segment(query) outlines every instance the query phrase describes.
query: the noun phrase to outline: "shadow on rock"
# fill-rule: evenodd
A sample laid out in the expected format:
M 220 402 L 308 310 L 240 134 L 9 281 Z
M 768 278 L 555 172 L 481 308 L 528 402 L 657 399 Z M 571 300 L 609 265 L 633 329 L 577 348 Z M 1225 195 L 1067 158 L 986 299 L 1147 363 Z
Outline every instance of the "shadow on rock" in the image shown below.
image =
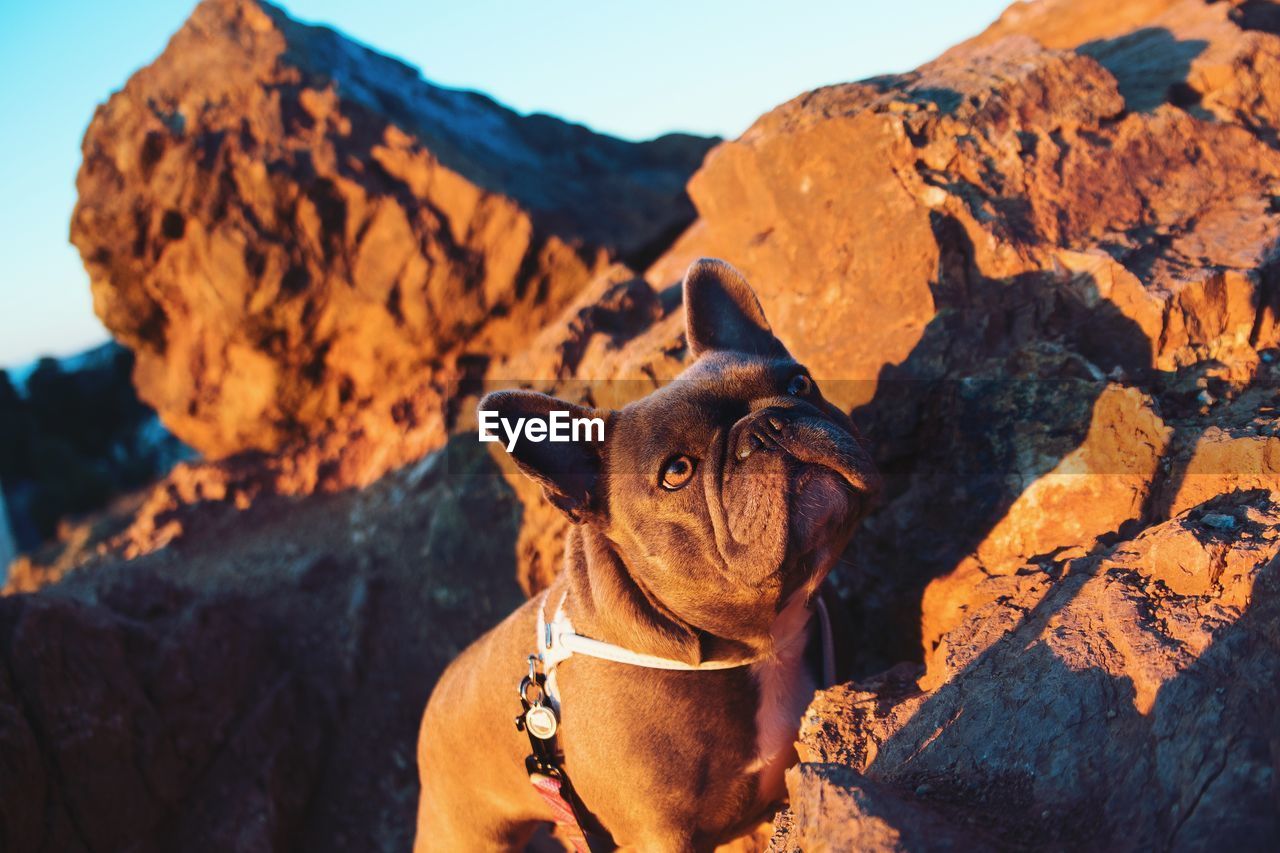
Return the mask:
M 416 742 L 421 711 L 440 671 L 459 651 L 523 600 L 512 565 L 521 507 L 475 441 L 455 440 L 449 447 L 364 489 L 311 497 L 263 499 L 245 512 L 210 512 L 191 518 L 180 542 L 127 563 L 74 573 L 53 589 L 0 598 L 0 766 L 12 769 L 0 774 L 0 849 L 25 851 L 123 849 L 407 849 L 412 842 L 417 795 Z
M 1158 27 L 1144 27 L 1116 38 L 1091 41 L 1078 47 L 1077 52 L 1094 58 L 1113 75 L 1129 110 L 1137 112 L 1150 112 L 1166 102 L 1185 107 L 1192 106 L 1198 101 L 1198 94 L 1187 85 L 1192 63 L 1208 46 L 1208 42 L 1196 39 L 1179 40 L 1166 29 Z
M 967 234 L 954 220 L 935 214 L 932 225 L 943 252 L 938 274 L 930 286 L 939 310 L 906 360 L 882 368 L 873 399 L 852 414 L 871 441 L 886 482 L 884 503 L 866 522 L 849 555 L 859 569 L 841 580 L 859 629 L 857 643 L 861 674 L 877 672 L 899 661 L 921 659 L 921 599 L 929 582 L 954 571 L 967 559 L 989 562 L 1014 556 L 1032 557 L 1103 534 L 1140 515 L 1142 502 L 1125 488 L 1110 507 L 1076 505 L 1073 511 L 1097 529 L 1056 531 L 1042 523 L 1038 529 L 1007 531 L 998 542 L 986 542 L 1022 494 L 1084 446 L 1095 421 L 1113 417 L 1095 406 L 1107 390 L 1119 391 L 1103 371 L 1139 371 L 1150 361 L 1151 343 L 1141 329 L 1098 293 L 1091 275 L 1046 271 L 999 281 L 987 278 L 977 269 Z M 1119 475 L 1129 481 L 1155 465 L 1155 457 L 1135 461 L 1109 448 L 1096 448 L 1079 473 Z M 1145 402 L 1136 391 L 1117 408 L 1119 418 L 1143 412 Z M 1056 496 L 1066 511 L 1071 494 Z
M 1273 495 L 1256 489 L 1225 495 L 1097 554 L 1056 564 L 1052 569 L 999 580 L 1005 592 L 949 639 L 954 670 L 944 685 L 924 696 L 883 682 L 867 693 L 846 685 L 826 697 L 832 731 L 801 734 L 811 761 L 792 773 L 792 818 L 785 849 L 804 849 L 805 838 L 826 838 L 831 831 L 870 831 L 907 815 L 915 826 L 945 820 L 948 828 L 911 841 L 909 825 L 898 849 L 935 850 L 963 838 L 961 847 L 1137 849 L 1206 849 L 1225 842 L 1243 850 L 1269 850 L 1280 827 L 1274 788 L 1280 728 L 1273 710 L 1280 699 L 1280 551 L 1276 543 L 1280 517 Z M 1204 574 L 1183 572 L 1167 551 L 1183 543 L 1187 553 L 1211 554 Z M 1225 532 L 1208 523 L 1217 514 L 1237 519 L 1235 531 Z M 845 775 L 817 772 L 830 763 L 845 769 Z

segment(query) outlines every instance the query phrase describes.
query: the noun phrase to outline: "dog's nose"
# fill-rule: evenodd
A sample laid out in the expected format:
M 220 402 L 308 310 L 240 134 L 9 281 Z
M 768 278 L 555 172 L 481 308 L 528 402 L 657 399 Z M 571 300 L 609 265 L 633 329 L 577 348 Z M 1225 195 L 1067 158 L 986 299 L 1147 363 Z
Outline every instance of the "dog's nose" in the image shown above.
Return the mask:
M 740 462 L 747 460 L 753 453 L 777 445 L 776 436 L 780 434 L 785 424 L 785 416 L 777 410 L 764 410 L 751 416 L 739 425 L 734 452 L 735 458 Z

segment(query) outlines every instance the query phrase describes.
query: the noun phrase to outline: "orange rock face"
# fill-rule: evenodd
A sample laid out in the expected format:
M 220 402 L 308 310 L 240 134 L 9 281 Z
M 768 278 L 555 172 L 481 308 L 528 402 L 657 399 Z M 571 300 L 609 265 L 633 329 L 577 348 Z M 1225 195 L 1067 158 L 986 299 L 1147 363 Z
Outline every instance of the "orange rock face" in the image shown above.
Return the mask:
M 939 837 L 957 836 L 1000 849 L 1051 845 L 1079 848 L 1159 844 L 1191 850 L 1227 836 L 1244 849 L 1266 849 L 1276 829 L 1276 813 L 1270 789 L 1277 722 L 1267 709 L 1279 701 L 1280 659 L 1275 652 L 1280 624 L 1280 505 L 1275 492 L 1257 490 L 1226 495 L 1091 554 L 976 581 L 986 602 L 944 638 L 919 692 L 909 679 L 886 679 L 828 690 L 813 703 L 801 738 L 806 763 L 788 778 L 797 819 L 782 849 L 811 849 L 802 842 L 851 832 L 848 823 L 874 830 L 879 796 L 907 801 L 897 809 L 943 823 Z M 807 768 L 835 763 L 850 770 L 834 795 Z
M 966 95 L 959 82 L 1000 56 L 1023 55 L 1024 65 L 999 76 L 982 122 L 940 137 L 918 134 L 919 160 L 894 166 L 913 179 L 928 167 L 946 176 L 929 200 L 961 226 L 937 243 L 961 246 L 962 280 L 902 365 L 881 371 L 874 399 L 859 411 L 897 483 L 854 549 L 864 571 L 853 583 L 855 609 L 879 629 L 905 586 L 932 577 L 920 603 L 900 616 L 920 623 L 925 668 L 896 670 L 821 695 L 807 717 L 801 766 L 788 778 L 793 806 L 774 842 L 778 850 L 810 849 L 832 838 L 869 839 L 873 849 L 914 849 L 918 832 L 963 849 L 1120 845 L 1195 848 L 1222 836 L 1247 849 L 1265 847 L 1279 828 L 1269 789 L 1277 727 L 1254 710 L 1276 702 L 1276 514 L 1280 477 L 1275 461 L 1277 387 L 1273 117 L 1280 18 L 1272 4 L 1175 2 L 1120 4 L 1046 2 L 1015 5 L 986 33 L 916 73 Z M 948 293 L 945 260 L 932 290 Z M 853 351 L 827 360 L 852 364 Z M 961 189 L 968 212 L 952 204 Z
M 1278 216 L 1270 209 L 1280 158 L 1251 132 L 1164 105 L 1149 112 L 1131 111 L 1111 73 L 1088 55 L 1043 49 L 1027 38 L 1010 38 L 988 46 L 958 49 L 908 75 L 822 89 L 795 99 L 762 118 L 740 139 L 717 147 L 689 185 L 701 219 L 649 274 L 664 283 L 692 256 L 707 254 L 736 258 L 752 281 L 761 281 L 763 306 L 783 336 L 819 376 L 851 383 L 841 395 L 852 405 L 870 400 L 883 369 L 914 356 L 931 324 L 951 313 L 968 314 L 987 327 L 987 343 L 1002 344 L 1061 331 L 1104 369 L 1174 368 L 1254 333 L 1265 288 L 1258 267 L 1268 260 Z
M 634 145 L 547 117 L 522 117 L 480 95 L 432 86 L 410 68 L 326 30 L 297 24 L 273 7 L 248 0 L 209 0 L 198 7 L 158 60 L 138 73 L 98 111 L 86 135 L 72 233 L 91 275 L 96 311 L 114 335 L 136 352 L 138 389 L 180 438 L 213 458 L 242 450 L 273 451 L 319 432 L 346 415 L 388 403 L 466 351 L 487 357 L 514 350 L 567 303 L 613 257 L 643 259 L 692 216 L 682 187 L 711 141 L 678 135 Z
M 1262 58 L 1280 54 L 1280 38 L 1252 26 L 1255 6 L 1199 3 L 1116 4 L 1097 15 L 1070 3 L 1017 5 L 987 33 L 912 73 L 808 92 L 761 118 L 742 138 L 715 148 L 689 185 L 700 219 L 646 275 L 658 286 L 670 281 L 688 258 L 705 253 L 734 259 L 755 284 L 779 334 L 816 373 L 828 394 L 854 408 L 889 477 L 888 500 L 856 544 L 863 572 L 849 587 L 873 648 L 920 625 L 919 592 L 931 578 L 1089 542 L 1152 514 L 1168 448 L 1161 394 L 1198 366 L 1216 361 L 1236 387 L 1252 382 L 1260 351 L 1277 346 L 1274 250 L 1280 227 L 1273 201 L 1280 171 L 1265 108 L 1226 108 L 1276 86 Z M 1125 387 L 1151 398 L 1144 414 L 1113 407 Z M 905 643 L 883 651 L 882 665 L 911 653 Z

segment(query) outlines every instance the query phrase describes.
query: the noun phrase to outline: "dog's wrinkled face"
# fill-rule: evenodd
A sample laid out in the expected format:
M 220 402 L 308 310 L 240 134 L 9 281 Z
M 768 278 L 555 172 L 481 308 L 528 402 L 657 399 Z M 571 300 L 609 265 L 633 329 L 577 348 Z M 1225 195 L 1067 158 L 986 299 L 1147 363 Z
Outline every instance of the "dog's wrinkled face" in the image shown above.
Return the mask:
M 880 480 L 849 416 L 825 401 L 815 381 L 773 335 L 752 291 L 738 272 L 724 262 L 703 260 L 691 266 L 684 285 L 687 336 L 696 361 L 676 380 L 608 417 L 604 443 L 535 444 L 522 440 L 512 452 L 521 469 L 543 483 L 549 497 L 577 521 L 597 527 L 615 547 L 636 581 L 682 621 L 718 636 L 750 640 L 766 632 L 777 612 L 797 591 L 810 596 L 841 554 Z M 497 392 L 480 403 L 507 416 L 536 416 L 558 408 L 590 413 L 531 392 Z

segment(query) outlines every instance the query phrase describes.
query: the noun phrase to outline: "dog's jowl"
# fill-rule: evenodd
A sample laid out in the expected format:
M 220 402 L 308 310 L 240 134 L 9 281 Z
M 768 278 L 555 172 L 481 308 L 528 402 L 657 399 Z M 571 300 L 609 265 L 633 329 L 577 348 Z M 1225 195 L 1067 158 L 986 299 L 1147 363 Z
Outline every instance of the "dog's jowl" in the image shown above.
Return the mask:
M 582 849 L 690 850 L 710 848 L 756 823 L 785 794 L 782 782 L 801 715 L 816 685 L 830 675 L 830 632 L 821 584 L 844 549 L 879 480 L 849 416 L 826 401 L 816 382 L 774 335 L 753 292 L 740 274 L 722 261 L 703 260 L 692 265 L 684 280 L 685 330 L 693 362 L 677 380 L 618 411 L 593 411 L 528 391 L 493 392 L 480 402 L 483 424 L 602 419 L 605 429 L 557 432 L 568 440 L 531 440 L 528 427 L 511 431 L 509 451 L 519 469 L 542 485 L 547 498 L 573 520 L 562 571 L 553 584 L 468 648 L 442 675 L 423 717 L 418 751 L 422 786 L 416 847 L 421 851 L 519 849 L 541 824 L 558 821 Z

